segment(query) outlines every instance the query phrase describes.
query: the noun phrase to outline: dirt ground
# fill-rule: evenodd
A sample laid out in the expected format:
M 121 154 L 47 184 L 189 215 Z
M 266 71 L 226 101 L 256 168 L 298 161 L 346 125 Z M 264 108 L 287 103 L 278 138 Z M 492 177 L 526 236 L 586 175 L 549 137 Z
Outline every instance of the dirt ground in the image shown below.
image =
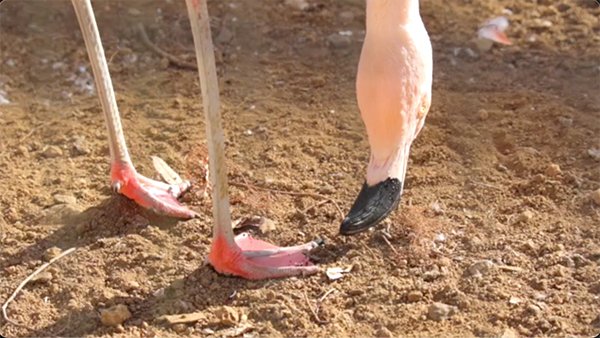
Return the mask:
M 309 0 L 310 7 L 300 11 L 280 1 L 209 1 L 218 60 L 230 181 L 245 184 L 230 187 L 233 218 L 260 215 L 275 221 L 275 230 L 255 235 L 281 245 L 292 245 L 321 236 L 328 243 L 312 256 L 321 267 L 354 267 L 344 278 L 331 282 L 325 275 L 258 282 L 220 276 L 203 264 L 210 243 L 212 222 L 210 200 L 203 197 L 206 151 L 197 71 L 175 67 L 141 42 L 137 28 L 141 22 L 154 43 L 180 58 L 194 63 L 192 38 L 183 0 L 96 0 L 94 4 L 132 156 L 139 172 L 155 178 L 149 156 L 159 155 L 196 184 L 183 200 L 201 213 L 201 218 L 182 222 L 154 215 L 110 191 L 107 136 L 81 35 L 69 1 L 5 1 L 0 4 L 0 93 L 5 100 L 0 109 L 0 300 L 3 304 L 20 282 L 39 266 L 67 248 L 78 247 L 29 284 L 8 307 L 8 315 L 22 327 L 0 321 L 0 333 L 5 336 L 172 336 L 186 334 L 209 336 L 590 336 L 600 333 L 600 208 L 589 195 L 600 186 L 600 101 L 597 94 L 600 77 L 600 10 L 594 1 L 505 0 L 422 1 L 422 14 L 434 47 L 434 98 L 425 128 L 413 146 L 404 195 L 399 210 L 374 231 L 354 237 L 337 236 L 341 216 L 330 198 L 346 213 L 362 185 L 369 149 L 355 99 L 354 81 L 364 28 L 364 1 Z M 512 22 L 507 32 L 514 44 L 480 52 L 472 40 L 481 21 L 503 14 Z M 104 326 L 99 312 L 118 304 L 127 306 L 132 316 L 117 327 Z M 198 322 L 168 325 L 161 316 L 200 311 Z M 317 193 L 322 199 L 260 189 Z M 380 230 L 389 227 L 389 238 Z

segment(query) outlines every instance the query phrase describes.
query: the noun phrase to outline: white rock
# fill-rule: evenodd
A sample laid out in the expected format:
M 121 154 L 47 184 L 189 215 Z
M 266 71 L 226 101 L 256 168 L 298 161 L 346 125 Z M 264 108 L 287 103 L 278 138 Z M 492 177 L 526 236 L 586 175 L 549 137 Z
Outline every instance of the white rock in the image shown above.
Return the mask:
M 285 5 L 286 5 L 293 8 L 297 10 L 301 10 L 303 11 L 309 8 L 309 5 L 306 0 L 285 0 Z
M 446 319 L 454 315 L 457 311 L 457 307 L 437 302 L 430 305 L 427 315 L 428 319 L 436 321 L 441 321 Z
M 587 150 L 587 154 L 591 157 L 597 161 L 600 161 L 600 149 L 595 148 L 591 148 Z
M 494 263 L 492 261 L 488 260 L 481 260 L 474 263 L 470 266 L 467 269 L 465 275 L 468 276 L 482 276 L 486 274 L 494 267 Z

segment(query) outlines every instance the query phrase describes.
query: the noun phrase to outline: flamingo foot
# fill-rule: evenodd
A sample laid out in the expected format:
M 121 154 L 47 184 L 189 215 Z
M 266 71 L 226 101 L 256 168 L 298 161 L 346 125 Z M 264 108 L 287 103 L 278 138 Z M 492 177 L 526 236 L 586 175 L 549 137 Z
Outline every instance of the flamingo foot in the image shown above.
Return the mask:
M 132 165 L 126 163 L 116 162 L 112 164 L 111 173 L 111 178 L 113 190 L 135 201 L 138 205 L 162 215 L 185 219 L 197 217 L 197 213 L 180 203 L 178 199 L 183 193 L 190 189 L 191 185 L 190 181 L 182 181 L 174 184 L 170 184 L 150 179 L 138 173 Z
M 235 237 L 235 242 L 233 246 L 228 244 L 224 236 L 219 236 L 214 240 L 208 260 L 217 272 L 228 275 L 232 275 L 254 280 L 287 277 L 300 275 L 304 276 L 316 273 L 321 269 L 311 263 L 307 254 L 313 249 L 323 244 L 323 240 L 317 240 L 301 245 L 289 247 L 281 247 L 253 238 L 245 232 Z

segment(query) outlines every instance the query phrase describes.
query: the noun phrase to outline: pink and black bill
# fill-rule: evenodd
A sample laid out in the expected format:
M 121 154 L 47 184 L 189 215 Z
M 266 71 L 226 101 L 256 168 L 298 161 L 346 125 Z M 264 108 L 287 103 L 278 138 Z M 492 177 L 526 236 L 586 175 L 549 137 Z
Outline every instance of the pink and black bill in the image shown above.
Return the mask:
M 387 178 L 386 180 L 372 186 L 370 186 L 365 182 L 348 214 L 342 222 L 340 229 L 340 234 L 345 235 L 353 235 L 367 230 L 376 225 L 387 217 L 392 211 L 396 209 L 400 201 L 403 187 L 402 182 L 396 178 Z

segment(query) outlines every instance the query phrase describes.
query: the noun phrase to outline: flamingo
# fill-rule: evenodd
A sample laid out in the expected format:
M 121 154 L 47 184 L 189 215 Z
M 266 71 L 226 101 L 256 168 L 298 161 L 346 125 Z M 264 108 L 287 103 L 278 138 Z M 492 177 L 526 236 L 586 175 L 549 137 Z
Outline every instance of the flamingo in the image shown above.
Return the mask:
M 371 153 L 365 182 L 348 215 L 341 224 L 340 233 L 346 235 L 355 234 L 373 227 L 393 211 L 397 206 L 402 192 L 410 145 L 423 126 L 431 101 L 432 65 L 431 44 L 419 14 L 419 0 L 367 0 L 367 32 L 360 58 L 356 87 L 359 107 L 367 132 Z M 212 244 L 207 260 L 219 273 L 251 279 L 262 279 L 314 274 L 320 269 L 309 261 L 307 253 L 323 243 L 319 239 L 292 247 L 279 247 L 243 234 L 234 237 L 227 192 L 228 188 L 224 151 L 224 135 L 221 125 L 219 91 L 206 0 L 186 0 L 196 53 L 206 125 L 208 144 L 210 182 L 212 186 L 213 213 L 214 219 Z M 72 0 L 85 43 L 107 127 L 111 162 L 111 184 L 114 189 L 144 207 L 165 215 L 186 219 L 194 218 L 198 214 L 178 201 L 178 197 L 191 187 L 188 180 L 177 184 L 169 184 L 147 178 L 136 171 L 127 148 L 111 79 L 90 0 Z

